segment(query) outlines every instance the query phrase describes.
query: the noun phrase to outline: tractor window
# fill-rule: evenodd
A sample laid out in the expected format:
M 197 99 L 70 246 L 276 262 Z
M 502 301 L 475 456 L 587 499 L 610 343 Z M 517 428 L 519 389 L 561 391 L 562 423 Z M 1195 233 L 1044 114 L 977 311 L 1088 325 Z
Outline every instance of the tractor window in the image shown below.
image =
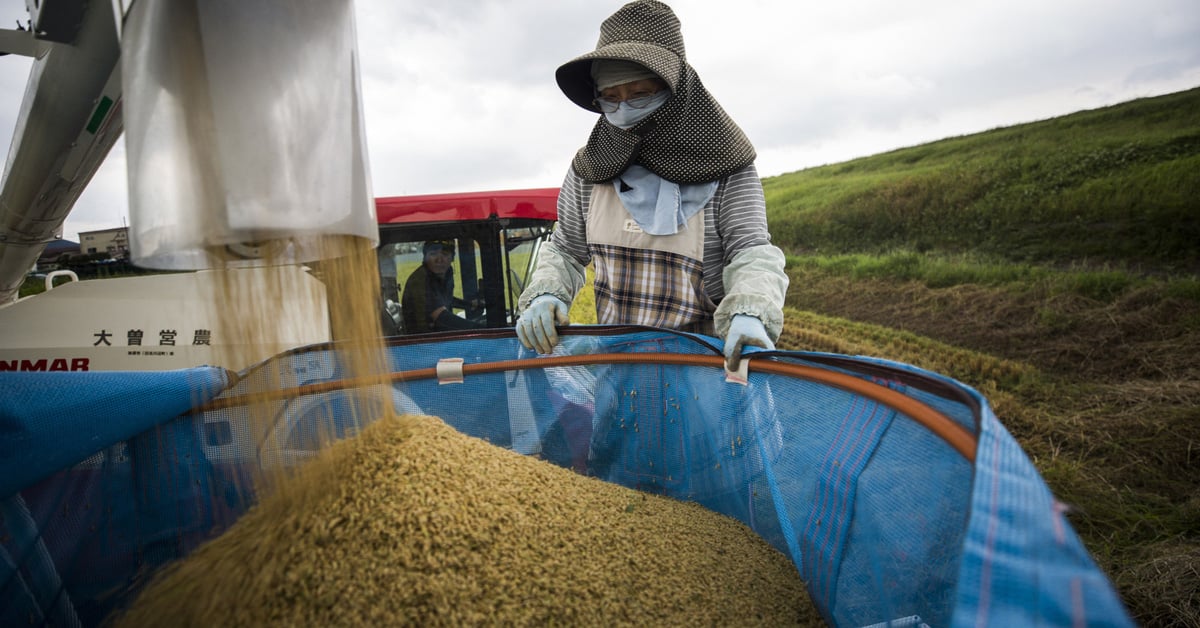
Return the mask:
M 384 335 L 412 334 L 446 330 L 509 327 L 515 322 L 517 301 L 528 282 L 540 248 L 552 231 L 552 222 L 543 220 L 503 221 L 492 219 L 478 221 L 393 225 L 380 228 L 382 244 L 378 249 L 378 263 L 382 289 L 380 310 Z M 438 271 L 437 279 L 432 279 L 428 268 L 423 272 L 426 249 L 432 250 L 432 244 L 454 250 L 447 269 Z M 424 308 L 421 303 L 442 302 L 452 301 L 450 309 L 454 317 L 430 323 L 435 308 Z M 408 286 L 412 286 L 424 286 L 414 293 Z M 443 276 L 452 278 L 448 286 Z M 417 310 L 425 310 L 421 319 Z
M 468 329 L 486 326 L 486 300 L 481 287 L 485 277 L 483 256 L 479 244 L 471 238 L 392 243 L 381 246 L 378 255 L 382 293 L 384 334 L 391 335 L 406 333 L 422 333 L 447 329 Z M 448 317 L 442 316 L 438 303 L 448 302 Z
M 509 229 L 505 230 L 505 261 L 507 269 L 507 282 L 508 299 L 514 310 L 520 295 L 526 286 L 532 274 L 533 270 L 541 244 L 548 238 L 550 229 L 546 227 L 527 227 L 529 228 Z
M 385 336 L 402 334 L 402 323 L 400 311 L 400 290 L 403 280 L 398 267 L 403 255 L 411 252 L 412 246 L 417 246 L 419 251 L 419 244 L 413 243 L 394 243 L 382 245 L 377 252 L 381 291 L 381 315 L 382 331 Z

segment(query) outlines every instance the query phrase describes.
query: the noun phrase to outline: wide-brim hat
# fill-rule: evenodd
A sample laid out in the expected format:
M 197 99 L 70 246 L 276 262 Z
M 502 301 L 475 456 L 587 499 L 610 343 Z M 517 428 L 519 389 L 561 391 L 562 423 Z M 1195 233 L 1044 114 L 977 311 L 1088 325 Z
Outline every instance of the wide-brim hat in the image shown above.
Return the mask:
M 614 125 L 603 115 L 599 116 L 585 146 L 578 151 L 572 162 L 573 171 L 586 181 L 594 183 L 612 180 L 635 163 L 667 180 L 682 184 L 711 182 L 738 171 L 753 163 L 756 153 L 748 139 L 702 84 L 695 70 L 687 63 L 679 20 L 668 6 L 655 0 L 639 0 L 626 4 L 602 23 L 597 48 L 559 67 L 555 77 L 564 94 L 582 108 L 595 113 L 602 113 L 594 103 L 596 93 L 591 64 L 598 59 L 622 60 L 640 64 L 661 77 L 671 90 L 671 97 L 642 120 L 627 129 Z
M 559 67 L 556 72 L 556 80 L 561 90 L 572 102 L 589 111 L 602 113 L 595 104 L 596 90 L 591 71 L 593 61 L 600 59 L 631 61 L 642 65 L 662 78 L 673 92 L 678 90 L 687 64 L 680 22 L 669 6 L 655 0 L 639 0 L 625 5 L 601 24 L 601 30 L 596 49 L 573 59 Z

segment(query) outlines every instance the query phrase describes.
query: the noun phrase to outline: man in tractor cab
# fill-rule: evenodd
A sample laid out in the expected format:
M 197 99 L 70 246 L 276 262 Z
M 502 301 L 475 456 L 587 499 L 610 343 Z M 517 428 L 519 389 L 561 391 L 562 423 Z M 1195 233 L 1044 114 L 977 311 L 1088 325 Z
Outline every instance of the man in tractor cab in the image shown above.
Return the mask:
M 454 296 L 454 274 L 451 270 L 456 250 L 453 240 L 430 240 L 423 245 L 423 263 L 408 277 L 403 291 L 402 306 L 405 333 L 421 333 L 434 331 L 472 329 L 481 328 L 483 324 L 455 315 L 454 308 L 477 310 L 483 306 L 481 299 L 473 299 L 468 302 Z

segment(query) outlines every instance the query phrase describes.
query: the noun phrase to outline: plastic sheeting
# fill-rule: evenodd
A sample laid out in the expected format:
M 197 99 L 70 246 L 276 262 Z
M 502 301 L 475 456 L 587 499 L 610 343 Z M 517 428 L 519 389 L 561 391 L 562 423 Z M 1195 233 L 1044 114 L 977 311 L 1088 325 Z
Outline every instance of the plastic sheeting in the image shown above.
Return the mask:
M 254 500 L 253 480 L 261 469 L 297 465 L 316 454 L 329 435 L 348 437 L 387 410 L 436 415 L 465 434 L 625 486 L 699 503 L 712 510 L 739 519 L 792 559 L 827 621 L 837 626 L 1133 625 L 1111 585 L 1089 556 L 1032 464 L 977 392 L 953 380 L 900 363 L 831 354 L 754 350 L 747 384 L 727 382 L 715 338 L 635 328 L 573 327 L 549 359 L 523 349 L 509 330 L 407 337 L 387 347 L 395 383 L 355 394 L 340 388 L 344 370 L 334 345 L 291 351 L 248 370 L 211 402 L 227 375 L 218 368 L 156 373 L 0 373 L 0 487 L 0 625 L 96 625 L 135 595 L 153 571 L 224 531 Z M 928 427 L 913 408 L 938 415 L 976 442 L 964 451 Z M 267 405 L 269 421 L 251 421 L 245 396 L 264 391 L 284 391 Z

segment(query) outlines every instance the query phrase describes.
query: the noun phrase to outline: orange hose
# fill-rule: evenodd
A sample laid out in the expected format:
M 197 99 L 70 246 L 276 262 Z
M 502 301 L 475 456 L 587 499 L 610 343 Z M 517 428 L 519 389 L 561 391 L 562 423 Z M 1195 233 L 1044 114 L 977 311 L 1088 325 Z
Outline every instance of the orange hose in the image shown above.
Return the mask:
M 808 366 L 762 359 L 749 359 L 749 370 L 775 374 L 824 383 L 874 400 L 912 419 L 941 438 L 970 462 L 974 462 L 977 439 L 970 431 L 940 412 L 927 405 L 884 386 L 849 375 Z M 627 363 L 643 363 L 714 367 L 724 370 L 724 358 L 720 356 L 666 353 L 612 353 L 563 356 L 553 356 L 463 365 L 463 376 L 535 368 Z M 311 384 L 291 388 L 213 400 L 195 408 L 191 412 L 203 412 L 254 403 L 399 381 L 412 381 L 437 378 L 436 368 L 431 367 L 369 377 L 364 377 Z

